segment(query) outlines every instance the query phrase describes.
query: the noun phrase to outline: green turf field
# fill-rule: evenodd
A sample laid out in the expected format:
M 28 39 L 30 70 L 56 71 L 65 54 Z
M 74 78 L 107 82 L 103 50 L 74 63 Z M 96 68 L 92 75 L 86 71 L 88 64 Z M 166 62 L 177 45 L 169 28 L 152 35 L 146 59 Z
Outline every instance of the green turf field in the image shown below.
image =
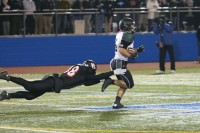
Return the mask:
M 127 91 L 122 100 L 122 103 L 128 107 L 126 109 L 114 110 L 111 107 L 116 95 L 117 86 L 111 86 L 103 93 L 100 92 L 101 84 L 88 87 L 82 86 L 68 90 L 64 90 L 60 94 L 52 93 L 47 93 L 37 99 L 30 101 L 19 99 L 14 99 L 0 102 L 0 133 L 30 133 L 41 132 L 50 133 L 77 132 L 84 133 L 82 132 L 101 133 L 107 132 L 114 133 L 183 133 L 196 132 L 200 133 L 200 68 L 190 69 L 178 69 L 176 74 L 169 74 L 157 75 L 153 74 L 155 70 L 133 70 L 132 73 L 135 81 L 135 85 L 133 89 Z M 4 89 L 10 92 L 23 89 L 20 86 L 0 80 L 0 90 Z M 30 80 L 42 78 L 44 76 L 40 74 L 25 74 L 16 76 L 21 76 Z

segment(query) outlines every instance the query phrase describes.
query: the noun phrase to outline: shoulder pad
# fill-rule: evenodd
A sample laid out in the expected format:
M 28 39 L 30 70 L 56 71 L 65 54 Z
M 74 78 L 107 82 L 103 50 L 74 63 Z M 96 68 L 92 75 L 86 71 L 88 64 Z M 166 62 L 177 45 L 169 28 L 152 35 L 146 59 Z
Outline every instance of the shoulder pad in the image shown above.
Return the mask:
M 126 46 L 125 48 L 133 42 L 134 38 L 134 34 L 131 32 L 127 31 L 123 33 L 122 39 L 121 43 Z
M 126 32 L 123 33 L 122 40 L 131 44 L 132 43 L 134 38 L 134 34 L 131 32 L 126 31 Z

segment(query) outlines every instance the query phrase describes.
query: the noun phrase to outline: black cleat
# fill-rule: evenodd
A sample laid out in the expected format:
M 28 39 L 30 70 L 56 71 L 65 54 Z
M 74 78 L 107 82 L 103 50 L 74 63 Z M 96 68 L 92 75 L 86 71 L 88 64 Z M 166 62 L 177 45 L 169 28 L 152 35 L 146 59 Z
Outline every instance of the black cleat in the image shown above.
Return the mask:
M 113 109 L 117 109 L 124 108 L 124 107 L 125 106 L 120 103 L 118 103 L 114 102 L 112 106 Z
M 107 80 L 106 78 L 102 86 L 101 91 L 102 92 L 104 92 L 107 87 L 112 84 L 113 84 L 113 80 L 109 78 Z
M 0 79 L 3 79 L 9 81 L 10 80 L 10 76 L 9 76 L 7 71 L 4 71 L 0 73 Z
M 9 99 L 9 95 L 8 94 L 5 90 L 1 92 L 0 97 L 0 101 L 2 101 L 6 99 Z

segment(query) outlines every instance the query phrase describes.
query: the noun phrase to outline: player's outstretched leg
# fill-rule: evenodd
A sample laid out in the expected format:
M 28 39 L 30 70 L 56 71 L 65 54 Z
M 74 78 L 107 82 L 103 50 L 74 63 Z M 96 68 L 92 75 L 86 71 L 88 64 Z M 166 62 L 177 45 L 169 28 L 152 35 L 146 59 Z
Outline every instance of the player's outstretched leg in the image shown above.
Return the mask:
M 1 92 L 0 97 L 0 101 L 2 101 L 6 99 L 10 99 L 10 98 L 7 92 L 5 90 Z
M 0 79 L 3 79 L 9 81 L 10 80 L 10 76 L 9 76 L 7 71 L 4 71 L 0 73 Z
M 102 86 L 101 91 L 102 92 L 104 92 L 107 87 L 112 84 L 113 84 L 114 81 L 110 78 L 107 79 L 106 78 Z

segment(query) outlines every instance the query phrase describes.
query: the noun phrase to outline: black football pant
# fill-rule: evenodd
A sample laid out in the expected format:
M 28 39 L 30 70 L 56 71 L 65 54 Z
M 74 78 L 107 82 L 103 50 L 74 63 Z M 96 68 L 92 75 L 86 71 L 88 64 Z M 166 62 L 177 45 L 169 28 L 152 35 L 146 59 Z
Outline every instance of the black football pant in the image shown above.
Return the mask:
M 160 70 L 165 71 L 165 63 L 166 55 L 167 51 L 168 51 L 170 59 L 171 64 L 170 68 L 171 70 L 175 70 L 175 60 L 173 46 L 171 45 L 164 45 L 161 49 L 160 47 L 160 52 L 159 59 L 160 57 L 159 62 L 160 66 Z
M 128 87 L 128 88 L 132 88 L 134 85 L 134 81 L 132 76 L 129 70 L 127 70 L 125 74 L 121 75 L 116 75 L 117 79 L 119 80 L 123 80 L 126 84 Z M 118 69 L 119 68 L 123 69 L 127 69 L 127 61 L 120 60 L 114 59 L 112 59 L 110 63 L 110 66 L 112 70 Z
M 24 98 L 28 100 L 31 100 L 36 98 L 42 95 L 46 92 L 50 92 L 54 91 L 55 83 L 54 77 L 50 76 L 46 78 L 44 78 L 40 80 L 32 81 L 28 81 L 24 79 L 23 78 L 10 76 L 10 81 L 14 82 L 15 83 L 24 87 L 26 91 L 20 91 L 13 93 L 9 93 L 10 98 Z

